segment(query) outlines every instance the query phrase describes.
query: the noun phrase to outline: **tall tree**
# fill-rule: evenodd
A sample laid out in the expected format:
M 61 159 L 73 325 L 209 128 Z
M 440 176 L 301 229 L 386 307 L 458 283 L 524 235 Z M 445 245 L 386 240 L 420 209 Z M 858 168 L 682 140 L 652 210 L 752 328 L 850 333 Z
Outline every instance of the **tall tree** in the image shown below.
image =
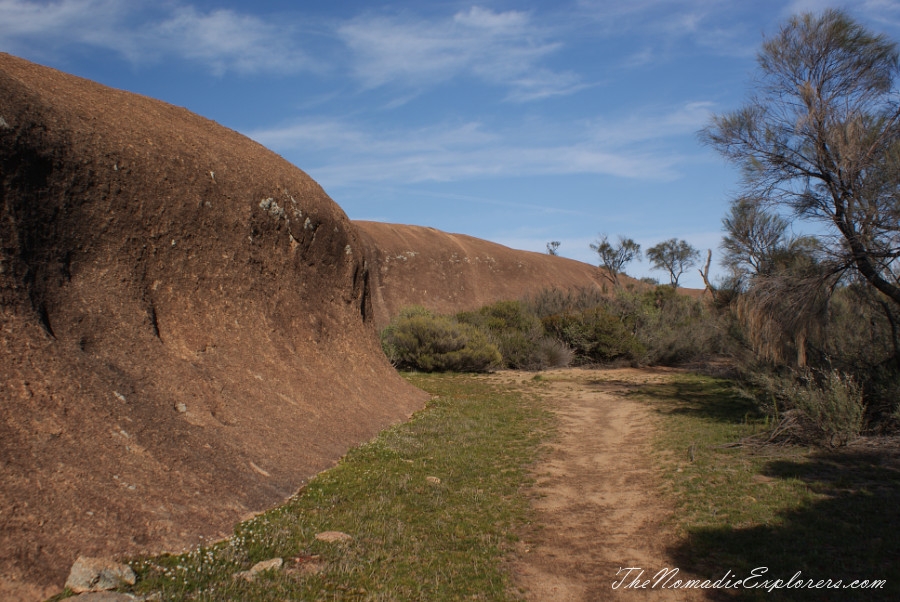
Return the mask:
M 769 204 L 786 208 L 795 218 L 818 221 L 830 228 L 832 236 L 819 237 L 823 250 L 830 255 L 835 272 L 853 268 L 871 285 L 900 306 L 900 97 L 893 85 L 900 69 L 896 45 L 882 35 L 870 33 L 843 12 L 829 9 L 820 15 L 806 14 L 791 18 L 776 34 L 765 41 L 758 56 L 758 86 L 746 105 L 739 110 L 714 117 L 700 137 L 742 168 L 747 201 L 755 205 Z
M 722 221 L 726 234 L 723 238 L 721 246 L 724 252 L 723 263 L 735 273 L 748 273 L 752 275 L 764 275 L 772 270 L 773 256 L 779 248 L 785 246 L 788 221 L 776 214 L 768 212 L 758 204 L 747 198 L 739 198 L 732 203 L 728 214 Z
M 729 212 L 722 221 L 726 234 L 723 238 L 721 246 L 724 252 L 723 264 L 731 270 L 732 277 L 742 281 L 746 276 L 751 278 L 770 275 L 776 270 L 784 269 L 794 265 L 802 258 L 813 258 L 818 255 L 819 245 L 818 240 L 809 236 L 793 236 L 788 234 L 789 222 L 782 217 L 766 210 L 762 204 L 743 197 L 733 201 Z
M 602 234 L 595 243 L 590 244 L 590 248 L 598 254 L 600 261 L 600 265 L 606 269 L 605 276 L 615 285 L 619 284 L 618 275 L 623 272 L 625 266 L 633 260 L 642 258 L 640 245 L 630 238 L 619 236 L 617 246 L 610 243 L 607 234 Z
M 561 245 L 560 241 L 551 241 L 546 244 L 547 252 L 549 255 L 556 256 L 558 255 L 558 249 Z
M 673 288 L 677 288 L 680 276 L 688 269 L 697 264 L 700 256 L 697 250 L 685 241 L 672 238 L 646 250 L 647 256 L 653 265 L 653 268 L 668 271 L 670 276 L 670 282 Z

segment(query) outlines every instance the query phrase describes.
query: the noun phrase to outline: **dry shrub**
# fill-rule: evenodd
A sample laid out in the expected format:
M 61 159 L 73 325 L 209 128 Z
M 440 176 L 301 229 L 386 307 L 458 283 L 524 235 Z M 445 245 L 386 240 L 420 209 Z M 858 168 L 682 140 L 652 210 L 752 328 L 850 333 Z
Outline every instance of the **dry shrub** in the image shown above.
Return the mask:
M 778 442 L 819 443 L 825 442 L 832 446 L 844 446 L 861 433 L 864 424 L 866 408 L 862 388 L 854 378 L 835 370 L 817 372 L 808 369 L 802 372 L 793 372 L 778 374 L 762 371 L 752 374 L 749 380 L 756 390 L 760 407 L 772 418 Z M 774 434 L 769 440 L 775 441 Z
M 538 354 L 541 364 L 541 368 L 558 368 L 570 366 L 574 358 L 574 351 L 563 342 L 556 339 L 548 338 L 544 338 L 539 342 L 538 349 Z
M 794 387 L 792 396 L 796 407 L 808 417 L 832 446 L 845 445 L 860 434 L 863 426 L 865 411 L 862 389 L 852 377 L 833 370 L 824 373 L 816 374 L 808 373 L 800 383 Z
M 603 290 L 593 287 L 591 288 L 579 288 L 574 290 L 568 289 L 549 288 L 523 300 L 523 304 L 535 315 L 541 319 L 552 315 L 581 312 L 608 303 L 608 295 Z

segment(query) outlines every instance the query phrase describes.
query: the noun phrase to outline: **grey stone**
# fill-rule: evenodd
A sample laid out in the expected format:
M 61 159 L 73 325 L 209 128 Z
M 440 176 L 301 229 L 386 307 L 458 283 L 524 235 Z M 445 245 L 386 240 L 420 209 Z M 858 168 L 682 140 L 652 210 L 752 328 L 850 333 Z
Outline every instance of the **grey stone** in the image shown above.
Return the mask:
M 283 558 L 273 558 L 268 560 L 262 561 L 257 563 L 247 571 L 243 571 L 236 573 L 233 577 L 237 579 L 244 579 L 251 582 L 259 573 L 269 570 L 277 570 L 281 568 L 283 564 Z
M 327 542 L 340 542 L 352 540 L 352 536 L 342 532 L 336 531 L 328 531 L 319 533 L 315 536 L 316 540 Z
M 84 593 L 72 599 L 79 601 L 80 602 L 138 602 L 145 599 L 134 596 L 135 595 L 107 591 L 103 592 Z
M 67 580 L 65 586 L 75 593 L 92 592 L 99 592 L 112 589 L 124 585 L 134 585 L 137 576 L 129 566 L 106 559 L 98 558 L 92 558 L 80 556 L 73 565 Z

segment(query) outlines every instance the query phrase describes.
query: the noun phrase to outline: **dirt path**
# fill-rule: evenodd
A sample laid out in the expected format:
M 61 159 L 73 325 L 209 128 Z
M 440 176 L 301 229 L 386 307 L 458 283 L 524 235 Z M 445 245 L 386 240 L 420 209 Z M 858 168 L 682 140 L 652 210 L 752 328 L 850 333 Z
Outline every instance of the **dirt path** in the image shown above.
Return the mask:
M 641 600 L 701 600 L 700 591 L 613 588 L 627 574 L 619 569 L 639 566 L 648 580 L 661 569 L 675 567 L 664 552 L 672 537 L 664 525 L 670 510 L 659 495 L 659 483 L 650 461 L 650 443 L 655 421 L 648 407 L 622 394 L 632 386 L 669 378 L 669 371 L 625 369 L 594 371 L 568 369 L 544 373 L 542 391 L 559 422 L 558 438 L 535 471 L 534 505 L 540 527 L 522 542 L 518 560 L 513 565 L 516 584 L 528 591 L 528 599 L 543 602 L 620 599 Z M 507 382 L 526 379 L 532 376 L 504 372 L 495 376 Z M 634 571 L 624 583 L 631 583 L 638 572 Z

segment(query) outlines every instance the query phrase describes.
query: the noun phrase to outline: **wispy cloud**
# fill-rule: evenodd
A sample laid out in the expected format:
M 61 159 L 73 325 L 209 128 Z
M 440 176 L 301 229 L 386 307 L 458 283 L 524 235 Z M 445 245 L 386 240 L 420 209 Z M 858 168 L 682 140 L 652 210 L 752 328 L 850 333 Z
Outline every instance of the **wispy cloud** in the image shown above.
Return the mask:
M 202 13 L 192 7 L 178 8 L 172 16 L 150 28 L 147 34 L 150 46 L 156 46 L 161 53 L 170 48 L 185 58 L 207 65 L 218 75 L 233 70 L 242 73 L 268 72 L 289 73 L 311 68 L 314 64 L 296 44 L 288 28 L 267 22 L 257 17 L 228 10 L 217 10 L 207 13 Z
M 244 74 L 264 72 L 289 73 L 311 68 L 313 64 L 297 44 L 289 28 L 254 16 L 224 9 L 202 12 L 191 6 L 165 4 L 155 9 L 146 3 L 117 0 L 60 0 L 53 2 L 41 2 L 34 0 L 0 0 L 0 47 L 12 51 L 26 51 L 46 55 L 55 52 L 64 52 L 79 46 L 112 51 L 137 64 L 174 56 L 202 65 L 218 76 L 231 71 Z
M 895 0 L 863 0 L 855 2 L 848 2 L 838 3 L 827 0 L 792 0 L 785 8 L 783 16 L 806 12 L 820 13 L 830 8 L 842 8 L 849 11 L 852 15 L 866 22 L 873 24 L 876 30 L 880 26 L 885 26 L 893 28 L 900 26 L 900 3 Z
M 706 101 L 691 101 L 676 107 L 644 108 L 616 118 L 597 118 L 591 122 L 588 129 L 596 139 L 603 140 L 607 144 L 623 147 L 655 141 L 659 141 L 675 136 L 692 135 L 708 123 L 714 107 L 713 103 Z
M 727 0 L 635 0 L 625 3 L 614 3 L 601 0 L 579 0 L 577 4 L 581 17 L 591 21 L 606 35 L 612 37 L 625 35 L 639 39 L 646 48 L 640 58 L 652 56 L 659 60 L 671 60 L 674 49 L 681 45 L 695 45 L 725 56 L 751 56 L 759 44 L 759 31 L 749 24 L 757 20 L 748 18 L 747 12 L 760 10 L 755 3 L 738 3 Z
M 476 77 L 482 81 L 510 88 L 508 100 L 525 101 L 572 93 L 584 87 L 578 74 L 568 71 L 557 71 L 543 65 L 542 61 L 560 49 L 561 42 L 552 40 L 549 32 L 534 24 L 529 13 L 517 11 L 495 12 L 484 8 L 475 7 L 448 17 L 432 19 L 404 16 L 363 15 L 346 22 L 337 29 L 338 35 L 353 53 L 355 58 L 352 71 L 363 86 L 373 88 L 389 84 L 399 84 L 413 88 L 430 86 L 459 77 Z
M 660 143 L 665 137 L 690 135 L 705 123 L 711 106 L 704 102 L 694 102 L 653 114 L 643 111 L 615 120 L 599 120 L 589 123 L 571 123 L 531 124 L 526 135 L 522 128 L 492 130 L 477 122 L 438 125 L 426 128 L 386 129 L 339 119 L 311 119 L 248 133 L 251 137 L 277 151 L 295 153 L 312 148 L 316 151 L 303 159 L 304 168 L 329 187 L 365 182 L 395 182 L 454 181 L 474 178 L 574 174 L 602 174 L 628 178 L 667 180 L 678 178 L 679 165 L 691 159 Z
M 29 0 L 0 0 L 0 46 L 13 51 L 30 46 L 59 48 L 73 43 L 104 47 L 119 52 L 128 51 L 127 36 L 113 34 L 129 10 L 118 0 L 62 0 L 48 3 Z

